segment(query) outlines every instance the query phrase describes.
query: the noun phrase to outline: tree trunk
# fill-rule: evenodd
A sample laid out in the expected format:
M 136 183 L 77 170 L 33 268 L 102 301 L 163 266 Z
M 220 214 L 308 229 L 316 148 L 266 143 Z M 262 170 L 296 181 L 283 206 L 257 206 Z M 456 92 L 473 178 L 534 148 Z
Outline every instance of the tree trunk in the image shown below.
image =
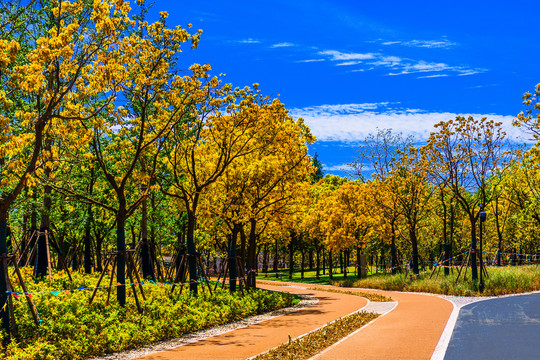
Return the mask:
M 125 227 L 126 216 L 125 207 L 119 210 L 116 217 L 117 225 L 117 249 L 118 253 L 117 260 L 117 283 L 120 284 L 117 288 L 117 300 L 120 306 L 124 307 L 126 303 L 125 271 L 126 263 L 125 252 L 126 248 Z
M 262 270 L 266 275 L 268 271 L 268 263 L 269 257 L 268 248 L 268 244 L 265 244 L 263 250 L 263 259 Z
M 502 252 L 502 248 L 503 236 L 502 230 L 500 224 L 498 212 L 498 198 L 496 198 L 495 201 L 495 218 L 496 226 L 498 241 L 497 263 L 497 266 L 501 266 L 500 252 Z
M 323 277 L 326 273 L 326 263 L 327 261 L 325 248 L 323 246 L 322 251 L 322 262 L 323 268 L 322 266 L 322 271 Z
M 278 266 L 279 262 L 278 251 L 278 240 L 276 236 L 275 245 L 275 251 L 273 265 L 273 270 L 277 278 L 278 274 Z
M 471 224 L 471 254 L 470 258 L 471 264 L 471 272 L 472 280 L 474 281 L 478 279 L 477 259 L 476 248 L 476 220 L 474 215 L 470 214 L 469 216 Z
M 246 265 L 247 255 L 246 246 L 247 240 L 245 232 L 243 226 L 240 226 L 240 231 L 239 233 L 241 242 L 240 247 L 240 257 L 241 261 L 240 261 L 242 269 L 246 269 Z
M 328 264 L 329 276 L 329 280 L 332 280 L 333 278 L 333 256 L 332 251 L 329 251 L 328 254 Z
M 304 279 L 305 261 L 305 251 L 303 243 L 303 241 L 300 242 L 301 258 L 301 279 Z
M 7 221 L 8 215 L 7 210 L 4 212 L 0 212 L 0 256 L 7 256 Z M 7 304 L 8 298 L 7 290 L 8 286 L 7 280 L 10 274 L 6 274 L 3 266 L 0 266 L 0 304 Z M 10 328 L 9 306 L 0 306 L 0 317 L 2 324 L 3 329 L 5 330 L 9 340 Z
M 84 248 L 84 267 L 86 275 L 92 273 L 92 254 L 91 224 L 93 219 L 92 210 L 92 205 L 88 203 L 87 208 L 87 217 L 85 223 Z M 93 167 L 90 172 L 90 182 L 88 191 L 89 195 L 93 195 L 94 178 L 95 180 L 94 171 Z
M 188 266 L 190 287 L 190 291 L 195 295 L 199 294 L 198 293 L 198 279 L 196 259 L 196 255 L 197 255 L 195 246 L 194 241 L 195 219 L 195 215 L 193 211 L 188 211 L 187 213 L 188 217 L 187 232 L 186 246 L 187 244 Z
M 418 256 L 418 244 L 415 227 L 414 229 L 414 226 L 410 231 L 409 233 L 410 239 L 412 246 L 412 270 L 414 275 L 419 275 Z
M 155 280 L 155 276 L 153 271 L 152 260 L 150 255 L 150 251 L 148 235 L 148 218 L 147 199 L 145 198 L 142 203 L 142 207 L 141 212 L 142 212 L 141 227 L 141 246 L 140 257 L 142 268 L 143 278 L 147 279 L 150 278 Z
M 20 248 L 20 254 L 25 254 L 20 260 L 18 264 L 20 266 L 19 267 L 26 263 L 27 256 L 26 251 L 28 244 L 26 240 L 28 238 L 26 237 L 29 231 L 28 226 L 28 218 L 30 217 L 26 213 L 23 217 L 23 230 L 22 234 L 23 234 L 21 243 Z
M 296 236 L 293 231 L 292 233 L 291 231 L 291 238 L 289 244 L 289 279 L 292 279 L 293 275 L 294 261 L 294 251 Z
M 320 277 L 320 251 L 321 251 L 319 246 L 317 246 L 316 251 L 316 279 L 319 279 Z
M 35 277 L 38 278 L 44 277 L 48 274 L 49 260 L 47 254 L 47 252 L 51 250 L 46 248 L 48 247 L 45 231 L 49 231 L 50 225 L 50 213 L 52 205 L 51 195 L 52 189 L 50 185 L 45 185 L 44 189 L 43 208 L 41 216 L 40 233 L 38 238 L 37 253 L 37 260 L 35 270 Z M 44 173 L 47 180 L 50 176 L 50 170 L 46 166 Z M 46 145 L 46 149 L 50 150 L 50 144 Z M 49 232 L 49 246 L 51 240 Z
M 360 246 L 357 246 L 356 249 L 356 262 L 357 274 L 357 278 L 359 279 L 363 278 L 362 277 L 361 271 L 362 273 L 361 264 L 361 250 Z
M 237 238 L 239 231 L 239 225 L 235 224 L 233 227 L 229 248 L 229 252 L 228 254 L 229 260 L 228 264 L 229 268 L 229 288 L 230 292 L 236 292 L 237 280 L 238 275 L 237 271 L 237 267 L 236 265 L 238 260 L 236 252 L 237 242 Z
M 84 248 L 84 269 L 86 274 L 92 273 L 92 258 L 91 249 L 92 245 L 91 238 L 91 228 L 92 212 L 92 208 L 89 203 L 87 213 L 87 218 L 85 222 Z
M 255 219 L 250 219 L 250 227 L 248 251 L 247 264 L 248 273 L 247 276 L 247 286 L 250 288 L 256 288 L 256 276 L 258 268 L 257 257 L 257 240 L 256 227 L 257 223 Z
M 37 229 L 37 212 L 35 204 L 37 203 L 37 193 L 35 190 L 32 197 L 33 199 L 33 203 L 32 210 L 30 218 L 31 219 L 30 224 L 30 233 L 31 235 L 28 246 L 29 246 L 29 250 L 28 254 L 29 258 L 28 261 L 31 266 L 36 266 L 36 256 L 35 251 L 32 255 L 32 250 L 37 244 L 37 240 L 38 238 L 36 233 Z
M 150 225 L 150 237 L 149 242 L 150 256 L 151 276 L 154 281 L 162 274 L 160 261 L 158 261 L 156 247 L 156 243 L 155 238 L 156 234 L 155 218 L 151 218 Z M 156 214 L 155 194 L 152 194 L 151 199 L 151 205 L 153 214 Z
M 391 228 L 392 233 L 391 236 L 391 260 L 392 274 L 396 274 L 398 271 L 398 265 L 397 256 L 396 245 L 395 241 L 396 241 L 395 227 L 394 223 L 392 223 Z
M 95 231 L 94 234 L 95 234 L 96 246 L 96 270 L 99 272 L 103 271 L 103 267 L 102 252 L 103 242 L 104 238 L 102 236 L 100 232 Z
M 73 239 L 71 247 L 73 248 L 73 253 L 72 262 L 71 267 L 72 265 L 72 271 L 78 271 L 79 267 L 79 256 L 76 239 Z M 59 236 L 59 240 L 63 242 L 62 236 Z

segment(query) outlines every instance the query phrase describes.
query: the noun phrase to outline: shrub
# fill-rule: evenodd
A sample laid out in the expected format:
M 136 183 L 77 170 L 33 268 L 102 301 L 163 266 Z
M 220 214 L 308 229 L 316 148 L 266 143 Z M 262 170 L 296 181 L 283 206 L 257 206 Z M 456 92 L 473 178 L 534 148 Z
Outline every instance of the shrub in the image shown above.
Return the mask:
M 195 297 L 186 289 L 180 294 L 178 289 L 171 295 L 171 286 L 158 286 L 145 283 L 144 288 L 146 300 L 141 299 L 143 314 L 138 313 L 131 291 L 128 292 L 128 302 L 124 308 L 116 304 L 115 288 L 111 295 L 111 303 L 106 305 L 107 289 L 99 290 L 93 303 L 88 305 L 92 290 L 76 290 L 54 294 L 50 292 L 65 289 L 89 288 L 97 283 L 97 275 L 72 274 L 74 281 L 72 285 L 62 272 L 49 284 L 48 280 L 35 283 L 31 278 L 31 269 L 23 269 L 29 292 L 31 293 L 41 320 L 41 325 L 36 328 L 23 296 L 14 300 L 18 329 L 18 334 L 8 346 L 2 349 L 2 358 L 11 359 L 77 359 L 119 351 L 182 335 L 202 329 L 227 323 L 249 316 L 291 305 L 295 297 L 290 294 L 261 290 L 232 294 L 225 290 L 218 289 L 212 296 L 206 291 L 202 291 Z

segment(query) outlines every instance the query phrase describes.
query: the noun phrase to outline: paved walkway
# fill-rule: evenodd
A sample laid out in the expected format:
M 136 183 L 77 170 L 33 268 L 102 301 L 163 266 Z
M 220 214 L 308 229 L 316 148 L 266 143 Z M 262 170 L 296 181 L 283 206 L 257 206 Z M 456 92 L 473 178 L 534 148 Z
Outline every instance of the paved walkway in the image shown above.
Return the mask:
M 173 349 L 145 356 L 139 359 L 154 360 L 177 359 L 245 359 L 266 351 L 288 341 L 289 337 L 294 338 L 325 325 L 329 322 L 352 313 L 364 307 L 367 303 L 366 299 L 357 296 L 319 291 L 307 290 L 307 287 L 288 287 L 264 285 L 266 289 L 291 292 L 291 293 L 311 295 L 317 298 L 320 302 L 310 307 L 253 325 Z
M 380 292 L 386 296 L 390 296 L 398 302 L 396 308 L 367 326 L 360 329 L 348 337 L 324 351 L 314 358 L 321 359 L 430 359 L 436 347 L 454 306 L 448 301 L 435 296 L 420 294 L 392 292 Z
M 399 359 L 429 359 L 433 353 L 453 308 L 451 303 L 439 297 L 421 294 L 374 291 L 391 297 L 399 303 L 387 314 L 355 332 L 317 356 L 322 359 L 380 359 L 384 358 Z M 227 333 L 169 350 L 141 357 L 146 360 L 181 359 L 245 359 L 256 355 L 288 341 L 289 337 L 294 338 L 325 325 L 331 321 L 359 310 L 368 303 L 365 299 L 357 296 L 330 292 L 308 290 L 306 284 L 289 284 L 292 286 L 275 286 L 263 284 L 263 288 L 314 296 L 320 301 L 314 306 Z
M 472 303 L 461 307 L 444 359 L 446 360 L 461 359 L 540 359 L 540 351 L 538 343 L 540 336 L 540 293 L 522 295 L 494 298 Z

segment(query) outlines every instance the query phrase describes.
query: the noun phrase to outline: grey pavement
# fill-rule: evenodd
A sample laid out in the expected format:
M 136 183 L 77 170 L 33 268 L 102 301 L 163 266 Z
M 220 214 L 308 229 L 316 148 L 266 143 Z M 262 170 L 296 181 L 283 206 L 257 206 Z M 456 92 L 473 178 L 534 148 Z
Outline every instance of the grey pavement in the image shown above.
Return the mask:
M 471 303 L 460 308 L 456 323 L 445 354 L 444 359 L 448 360 L 461 359 L 540 359 L 540 293 L 494 298 L 488 300 Z

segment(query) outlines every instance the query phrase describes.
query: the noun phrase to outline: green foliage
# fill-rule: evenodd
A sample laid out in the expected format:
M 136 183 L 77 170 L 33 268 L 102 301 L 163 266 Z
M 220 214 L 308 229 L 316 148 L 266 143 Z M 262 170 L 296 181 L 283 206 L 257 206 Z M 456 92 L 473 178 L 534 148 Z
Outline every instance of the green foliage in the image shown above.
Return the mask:
M 364 325 L 378 317 L 379 315 L 374 313 L 358 312 L 349 316 L 339 319 L 334 322 L 293 341 L 289 339 L 289 342 L 279 346 L 262 355 L 255 357 L 255 359 L 260 360 L 287 359 L 308 359 Z
M 30 269 L 24 269 L 25 277 L 42 322 L 40 326 L 36 328 L 23 296 L 19 297 L 14 302 L 19 333 L 7 348 L 2 348 L 1 359 L 81 359 L 86 357 L 119 351 L 140 346 L 165 339 L 179 337 L 184 334 L 230 322 L 249 316 L 292 305 L 294 295 L 258 290 L 247 292 L 244 296 L 219 289 L 213 296 L 206 291 L 195 297 L 186 289 L 180 294 L 178 289 L 170 295 L 171 286 L 162 286 L 144 285 L 146 300 L 142 300 L 143 314 L 138 313 L 131 291 L 128 291 L 128 302 L 125 308 L 120 307 L 114 300 L 116 294 L 111 294 L 112 302 L 106 305 L 107 290 L 101 289 L 92 305 L 88 305 L 91 294 L 91 290 L 75 290 L 68 293 L 62 292 L 55 296 L 50 291 L 96 286 L 98 274 L 90 276 L 77 273 L 73 274 L 74 283 L 70 284 L 66 275 L 62 274 L 53 280 L 51 284 L 46 281 L 35 283 L 30 279 Z M 34 294 L 38 291 L 44 292 L 40 294 Z
M 323 166 L 319 158 L 317 153 L 316 152 L 314 156 L 312 159 L 312 164 L 315 171 L 310 175 L 310 179 L 312 184 L 316 183 L 324 178 L 325 175 L 323 170 Z

